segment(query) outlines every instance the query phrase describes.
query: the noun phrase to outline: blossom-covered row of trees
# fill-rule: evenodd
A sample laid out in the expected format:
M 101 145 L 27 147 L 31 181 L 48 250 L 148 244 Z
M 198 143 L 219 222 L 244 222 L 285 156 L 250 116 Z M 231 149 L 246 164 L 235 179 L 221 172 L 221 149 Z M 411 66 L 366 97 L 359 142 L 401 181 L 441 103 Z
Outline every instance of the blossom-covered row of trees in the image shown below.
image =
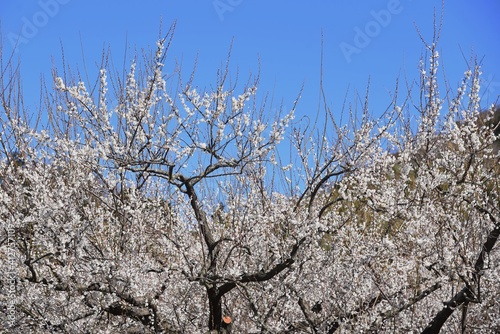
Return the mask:
M 210 331 L 241 333 L 439 333 L 491 333 L 500 330 L 500 256 L 497 242 L 500 232 L 499 154 L 492 144 L 498 139 L 498 112 L 492 107 L 483 112 L 480 100 L 480 66 L 468 69 L 456 92 L 439 95 L 437 40 L 426 46 L 430 60 L 422 62 L 419 101 L 411 92 L 404 96 L 394 95 L 391 107 L 377 120 L 369 116 L 368 99 L 362 111 L 351 111 L 351 121 L 341 125 L 326 105 L 324 122 L 315 127 L 293 118 L 298 105 L 271 115 L 257 91 L 258 79 L 242 87 L 232 83 L 227 69 L 222 69 L 213 90 L 201 90 L 192 75 L 186 82 L 167 77 L 164 70 L 172 29 L 145 62 L 133 61 L 123 77 L 104 62 L 95 84 L 82 82 L 83 75 L 55 71 L 53 89 L 47 88 L 40 116 L 31 118 L 24 109 L 18 69 L 9 57 L 2 57 L 0 92 L 2 107 L 0 149 L 0 267 L 0 326 L 2 332 L 59 333 L 205 333 Z M 170 92 L 172 79 L 179 85 Z

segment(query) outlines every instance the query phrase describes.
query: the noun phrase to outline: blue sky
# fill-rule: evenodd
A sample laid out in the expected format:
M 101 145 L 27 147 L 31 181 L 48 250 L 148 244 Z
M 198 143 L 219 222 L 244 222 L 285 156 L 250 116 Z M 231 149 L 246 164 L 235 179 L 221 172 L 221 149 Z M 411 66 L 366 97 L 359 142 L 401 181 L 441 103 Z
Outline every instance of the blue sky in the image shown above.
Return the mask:
M 171 68 L 176 60 L 182 62 L 185 78 L 190 74 L 196 55 L 198 59 L 196 82 L 201 87 L 214 86 L 218 67 L 225 62 L 231 41 L 234 37 L 231 66 L 243 80 L 260 68 L 260 93 L 268 92 L 277 100 L 283 99 L 285 107 L 290 107 L 303 83 L 304 89 L 298 111 L 299 116 L 318 111 L 321 38 L 322 31 L 324 36 L 324 82 L 329 105 L 335 113 L 340 112 L 347 91 L 349 102 L 353 102 L 355 91 L 364 96 L 369 77 L 371 81 L 370 98 L 370 111 L 375 115 L 380 114 L 390 103 L 397 78 L 415 80 L 418 76 L 418 62 L 425 50 L 416 30 L 416 26 L 428 42 L 432 41 L 434 9 L 441 15 L 441 0 L 418 0 L 327 1 L 195 0 L 173 1 L 169 0 L 117 1 L 40 0 L 36 1 L 2 0 L 0 4 L 0 14 L 5 53 L 12 51 L 15 39 L 19 38 L 16 55 L 21 62 L 25 95 L 29 107 L 34 109 L 39 95 L 40 74 L 51 79 L 52 63 L 61 64 L 61 42 L 64 48 L 66 64 L 83 69 L 82 47 L 88 71 L 96 78 L 103 48 L 110 48 L 116 62 L 120 65 L 128 42 L 128 55 L 154 44 L 158 36 L 160 18 L 163 22 L 164 30 L 176 19 L 177 23 L 173 46 L 166 66 Z M 495 102 L 500 94 L 500 70 L 498 63 L 500 48 L 498 41 L 500 30 L 500 2 L 493 0 L 467 1 L 463 0 L 445 2 L 443 28 L 439 48 L 441 56 L 440 62 L 452 89 L 456 88 L 473 52 L 483 61 L 483 85 L 489 85 L 483 96 L 484 105 Z

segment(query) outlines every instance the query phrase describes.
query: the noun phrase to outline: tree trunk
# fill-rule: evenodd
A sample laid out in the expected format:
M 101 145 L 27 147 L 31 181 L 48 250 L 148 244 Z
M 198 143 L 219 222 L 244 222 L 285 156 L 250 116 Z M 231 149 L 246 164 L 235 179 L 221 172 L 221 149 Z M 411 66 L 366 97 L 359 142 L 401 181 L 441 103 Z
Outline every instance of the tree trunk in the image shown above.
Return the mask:
M 207 289 L 207 293 L 209 301 L 209 312 L 210 310 L 209 319 L 209 330 L 217 330 L 218 333 L 221 329 L 222 313 L 222 307 L 221 296 L 218 292 L 217 287 L 211 287 Z

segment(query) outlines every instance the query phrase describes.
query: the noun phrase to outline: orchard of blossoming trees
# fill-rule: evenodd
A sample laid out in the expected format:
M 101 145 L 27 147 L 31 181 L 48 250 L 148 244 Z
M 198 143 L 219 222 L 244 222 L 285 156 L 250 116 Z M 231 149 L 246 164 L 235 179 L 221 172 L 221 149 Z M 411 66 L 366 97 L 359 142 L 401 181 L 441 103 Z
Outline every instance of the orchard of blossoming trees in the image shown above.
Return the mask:
M 429 59 L 422 61 L 418 94 L 394 95 L 391 106 L 379 119 L 371 119 L 367 105 L 341 125 L 326 106 L 324 124 L 314 127 L 294 118 L 295 107 L 273 115 L 257 93 L 257 79 L 244 87 L 231 83 L 229 71 L 222 69 L 213 90 L 200 90 L 193 75 L 187 81 L 164 74 L 172 29 L 145 61 L 133 61 L 123 77 L 104 62 L 95 83 L 82 82 L 83 75 L 55 70 L 53 83 L 46 85 L 40 117 L 25 113 L 18 69 L 5 54 L 1 63 L 0 214 L 0 329 L 8 333 L 421 333 L 491 333 L 500 331 L 500 213 L 499 154 L 492 148 L 499 130 L 493 108 L 480 105 L 480 64 L 466 70 L 457 91 L 439 95 L 437 39 L 427 45 Z

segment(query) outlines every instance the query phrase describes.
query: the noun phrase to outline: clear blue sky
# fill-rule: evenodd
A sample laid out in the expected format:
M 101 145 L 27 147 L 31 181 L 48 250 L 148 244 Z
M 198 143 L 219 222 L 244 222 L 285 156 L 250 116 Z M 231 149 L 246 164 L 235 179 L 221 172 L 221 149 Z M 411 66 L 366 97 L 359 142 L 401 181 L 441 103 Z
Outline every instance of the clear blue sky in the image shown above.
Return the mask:
M 283 98 L 286 106 L 290 107 L 303 82 L 305 87 L 298 111 L 299 115 L 317 111 L 320 62 L 321 31 L 324 35 L 324 78 L 327 97 L 334 111 L 340 110 L 348 87 L 351 93 L 357 90 L 363 96 L 369 76 L 371 80 L 371 112 L 377 116 L 390 102 L 390 92 L 394 91 L 396 77 L 414 79 L 418 77 L 418 63 L 424 49 L 416 30 L 416 26 L 430 43 L 432 36 L 434 10 L 441 15 L 441 0 L 413 0 L 329 1 L 195 0 L 173 1 L 169 0 L 115 1 L 42 0 L 38 1 L 0 0 L 0 13 L 5 52 L 11 51 L 15 37 L 20 37 L 16 54 L 22 62 L 23 81 L 27 102 L 37 101 L 41 73 L 50 79 L 53 60 L 60 64 L 62 41 L 67 65 L 82 67 L 82 46 L 84 50 L 88 70 L 96 77 L 103 47 L 109 47 L 118 63 L 122 60 L 127 39 L 130 53 L 155 44 L 158 36 L 160 17 L 165 29 L 176 19 L 177 27 L 169 60 L 171 66 L 175 59 L 182 61 L 185 76 L 189 76 L 196 54 L 199 58 L 196 83 L 201 87 L 214 84 L 218 67 L 225 61 L 231 41 L 234 37 L 231 65 L 238 69 L 240 78 L 247 79 L 249 72 L 256 73 L 260 58 L 261 80 L 260 93 L 268 91 L 277 99 Z M 441 63 L 452 88 L 456 88 L 472 51 L 483 61 L 484 85 L 490 85 L 484 92 L 483 105 L 497 101 L 500 91 L 499 44 L 500 26 L 500 2 L 496 0 L 449 0 L 445 3 L 443 28 L 440 43 Z

